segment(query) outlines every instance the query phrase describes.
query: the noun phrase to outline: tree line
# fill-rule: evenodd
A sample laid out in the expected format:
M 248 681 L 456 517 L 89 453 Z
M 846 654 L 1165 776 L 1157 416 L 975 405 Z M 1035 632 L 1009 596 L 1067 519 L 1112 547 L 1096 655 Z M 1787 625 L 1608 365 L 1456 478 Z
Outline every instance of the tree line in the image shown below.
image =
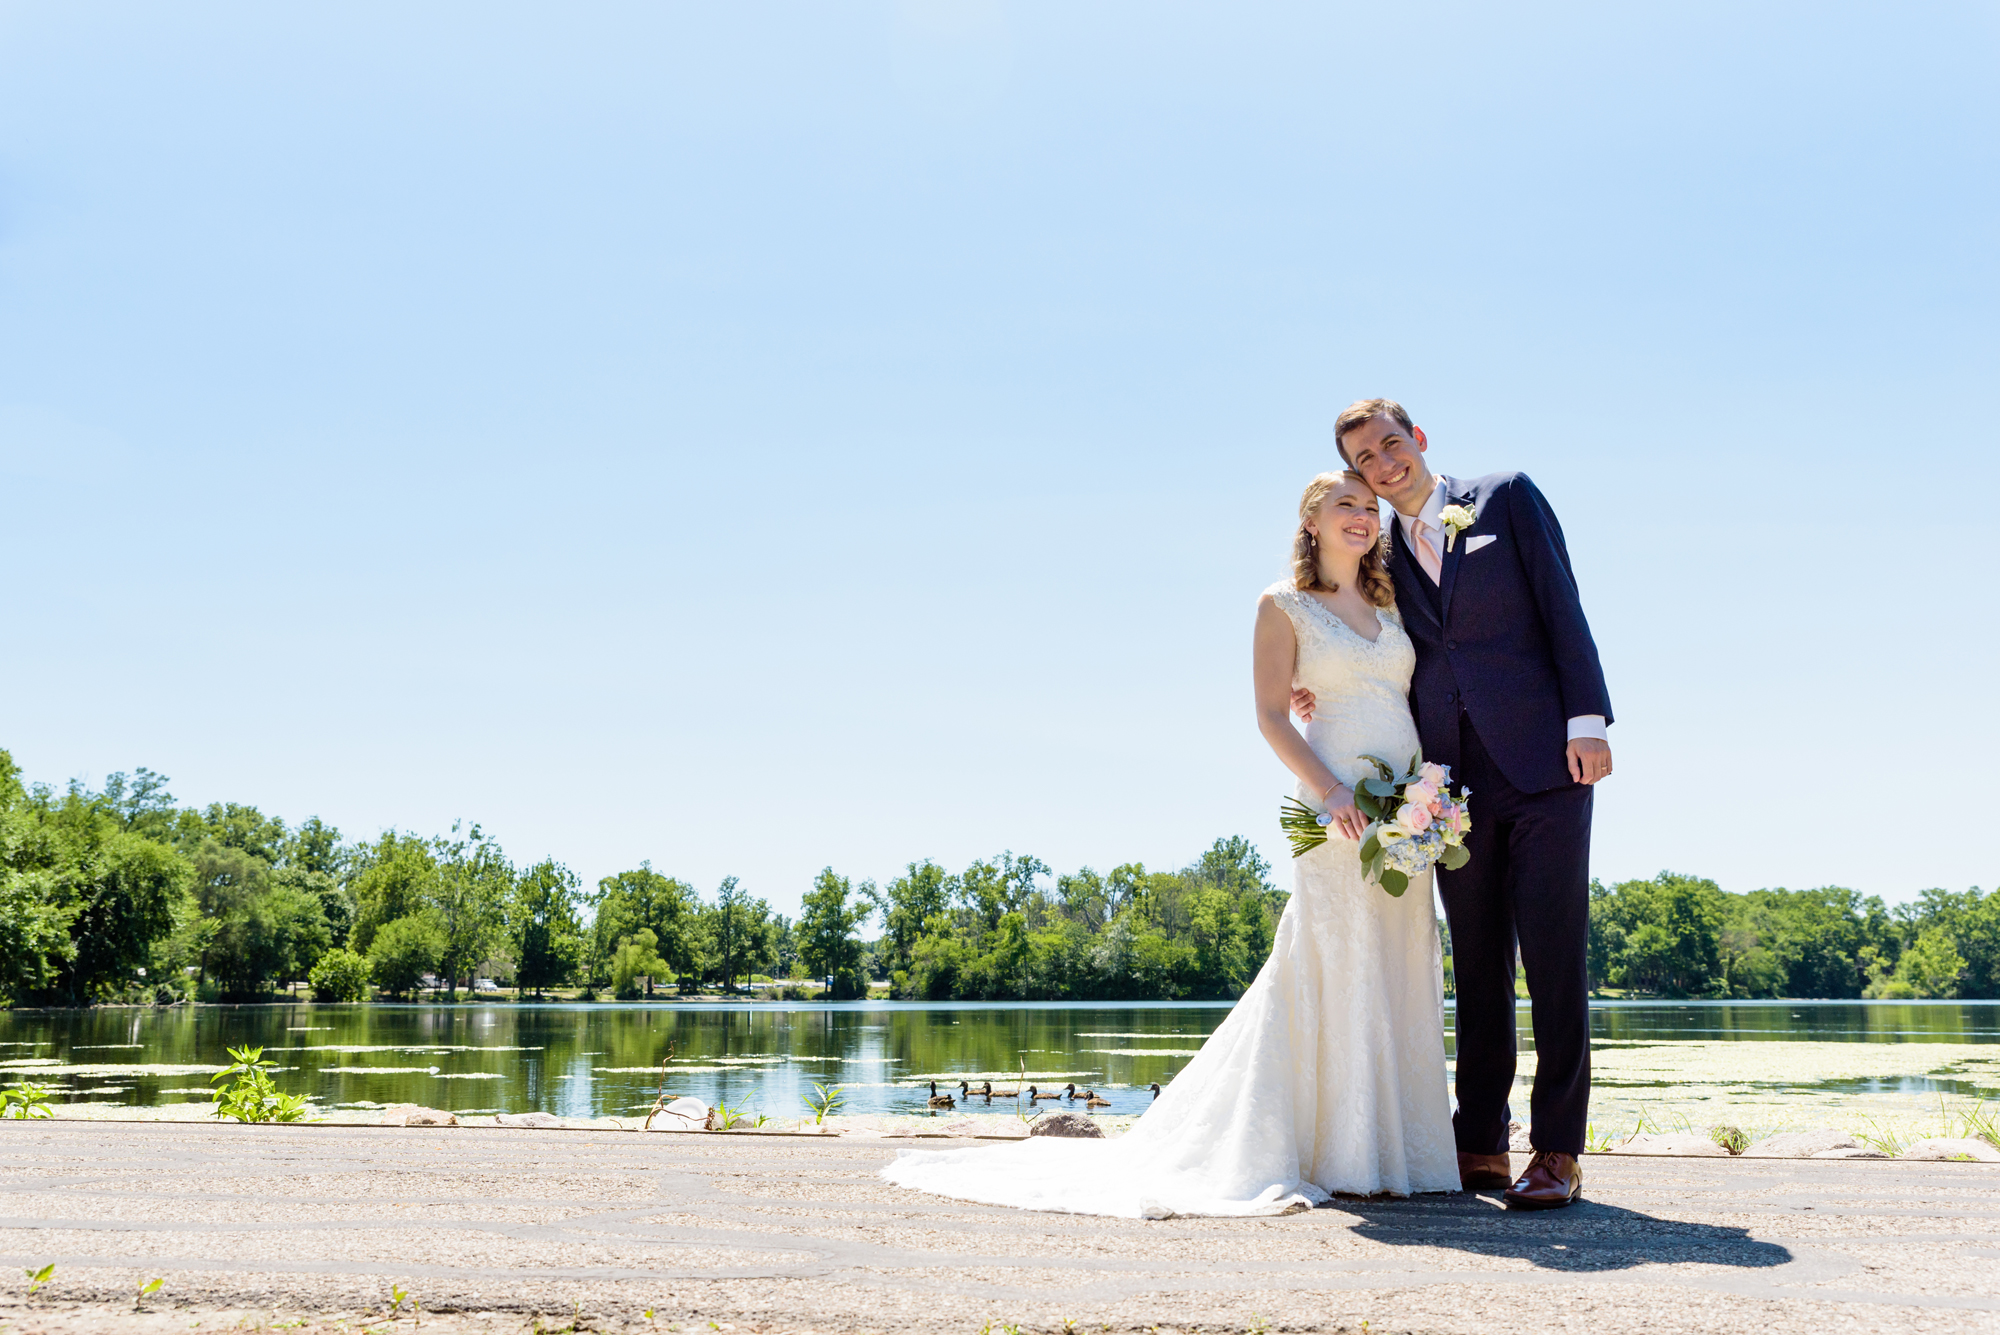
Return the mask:
M 1220 838 L 1189 867 L 1155 872 L 1138 863 L 1058 875 L 1035 857 L 1003 853 L 953 872 L 926 859 L 880 886 L 822 870 L 792 921 L 727 877 L 709 895 L 644 863 L 589 886 L 554 858 L 519 866 L 476 824 L 428 838 L 394 830 L 354 842 L 315 817 L 294 826 L 241 803 L 177 806 L 164 777 L 147 770 L 109 776 L 101 789 L 25 784 L 9 753 L 0 749 L 0 995 L 9 1005 L 259 998 L 304 981 L 320 999 L 403 998 L 431 986 L 450 994 L 486 975 L 531 996 L 559 989 L 621 997 L 778 983 L 777 996 L 861 997 L 875 984 L 905 999 L 1199 999 L 1236 997 L 1263 966 L 1288 897 L 1248 839 Z M 1593 987 L 1672 997 L 2000 997 L 2000 893 L 1930 891 L 1896 909 L 1847 889 L 1723 891 L 1711 881 L 1664 872 L 1652 880 L 1592 886 L 1589 962 Z

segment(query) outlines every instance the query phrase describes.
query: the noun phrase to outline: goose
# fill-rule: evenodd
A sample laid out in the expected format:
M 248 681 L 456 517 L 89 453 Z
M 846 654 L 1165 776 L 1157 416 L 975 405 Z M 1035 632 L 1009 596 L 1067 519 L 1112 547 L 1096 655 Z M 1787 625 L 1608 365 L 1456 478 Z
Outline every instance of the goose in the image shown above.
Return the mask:
M 927 1106 L 934 1109 L 949 1109 L 955 1107 L 955 1102 L 951 1095 L 941 1095 L 937 1093 L 936 1081 L 931 1081 L 930 1086 L 930 1095 Z
M 983 1084 L 982 1095 L 990 1101 L 993 1097 L 1018 1098 L 1022 1091 L 1018 1088 L 1010 1088 L 994 1089 L 989 1080 Z
M 1112 1106 L 1110 1100 L 1098 1097 L 1095 1093 L 1089 1093 L 1086 1097 L 1086 1107 L 1108 1107 Z
M 1029 1085 L 1026 1091 L 1031 1101 L 1055 1100 L 1065 1097 L 1062 1093 L 1053 1091 L 1046 1093 L 1040 1093 L 1035 1085 Z
M 966 1102 L 970 1102 L 975 1092 L 970 1089 L 968 1081 L 962 1079 L 958 1082 L 960 1087 L 960 1099 Z
M 1159 1097 L 1161 1090 L 1161 1086 L 1156 1082 L 1150 1085 L 1151 1094 L 1155 1100 Z
M 1072 1099 L 1077 1097 L 1077 1091 L 1074 1083 L 1070 1083 L 1065 1086 L 1065 1090 L 1063 1096 L 1066 1099 Z

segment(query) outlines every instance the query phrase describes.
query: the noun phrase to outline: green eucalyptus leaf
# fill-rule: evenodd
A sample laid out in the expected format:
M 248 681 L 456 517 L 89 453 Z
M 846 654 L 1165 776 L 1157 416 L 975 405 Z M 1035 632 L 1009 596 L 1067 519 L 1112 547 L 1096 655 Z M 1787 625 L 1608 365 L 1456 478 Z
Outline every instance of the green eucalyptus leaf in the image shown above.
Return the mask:
M 1394 776 L 1394 771 L 1387 763 L 1375 756 L 1363 754 L 1357 758 L 1370 762 L 1375 766 L 1383 780 L 1391 780 Z
M 1469 851 L 1462 846 L 1447 846 L 1442 855 L 1440 861 L 1444 868 L 1451 870 L 1459 869 L 1466 865 L 1470 857 Z
M 1380 875 L 1379 882 L 1382 888 L 1393 897 L 1399 897 L 1408 889 L 1408 878 L 1405 873 L 1394 869 L 1386 869 Z

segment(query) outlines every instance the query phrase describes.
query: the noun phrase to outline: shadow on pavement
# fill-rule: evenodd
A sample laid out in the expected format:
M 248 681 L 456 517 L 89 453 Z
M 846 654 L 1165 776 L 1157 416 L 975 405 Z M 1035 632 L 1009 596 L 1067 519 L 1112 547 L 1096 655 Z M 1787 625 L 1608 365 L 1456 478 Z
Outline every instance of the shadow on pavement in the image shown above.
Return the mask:
M 1703 1264 L 1749 1268 L 1784 1266 L 1794 1258 L 1787 1248 L 1751 1238 L 1745 1229 L 1670 1220 L 1585 1199 L 1563 1209 L 1523 1212 L 1504 1209 L 1498 1192 L 1404 1199 L 1337 1198 L 1327 1206 L 1360 1217 L 1355 1234 L 1387 1245 L 1447 1248 L 1479 1255 L 1525 1259 L 1540 1268 L 1582 1272 L 1618 1270 L 1648 1264 Z

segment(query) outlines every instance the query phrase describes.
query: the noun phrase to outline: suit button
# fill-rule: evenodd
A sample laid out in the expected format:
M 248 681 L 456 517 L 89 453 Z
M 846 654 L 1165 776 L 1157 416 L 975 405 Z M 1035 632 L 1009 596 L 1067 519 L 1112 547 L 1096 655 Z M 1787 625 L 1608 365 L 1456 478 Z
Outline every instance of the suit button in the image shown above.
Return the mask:
M 1445 647 L 1450 651 L 1455 651 L 1457 647 L 1455 640 L 1448 640 Z
M 1444 698 L 1446 703 L 1451 703 L 1455 698 L 1454 693 L 1448 692 Z

